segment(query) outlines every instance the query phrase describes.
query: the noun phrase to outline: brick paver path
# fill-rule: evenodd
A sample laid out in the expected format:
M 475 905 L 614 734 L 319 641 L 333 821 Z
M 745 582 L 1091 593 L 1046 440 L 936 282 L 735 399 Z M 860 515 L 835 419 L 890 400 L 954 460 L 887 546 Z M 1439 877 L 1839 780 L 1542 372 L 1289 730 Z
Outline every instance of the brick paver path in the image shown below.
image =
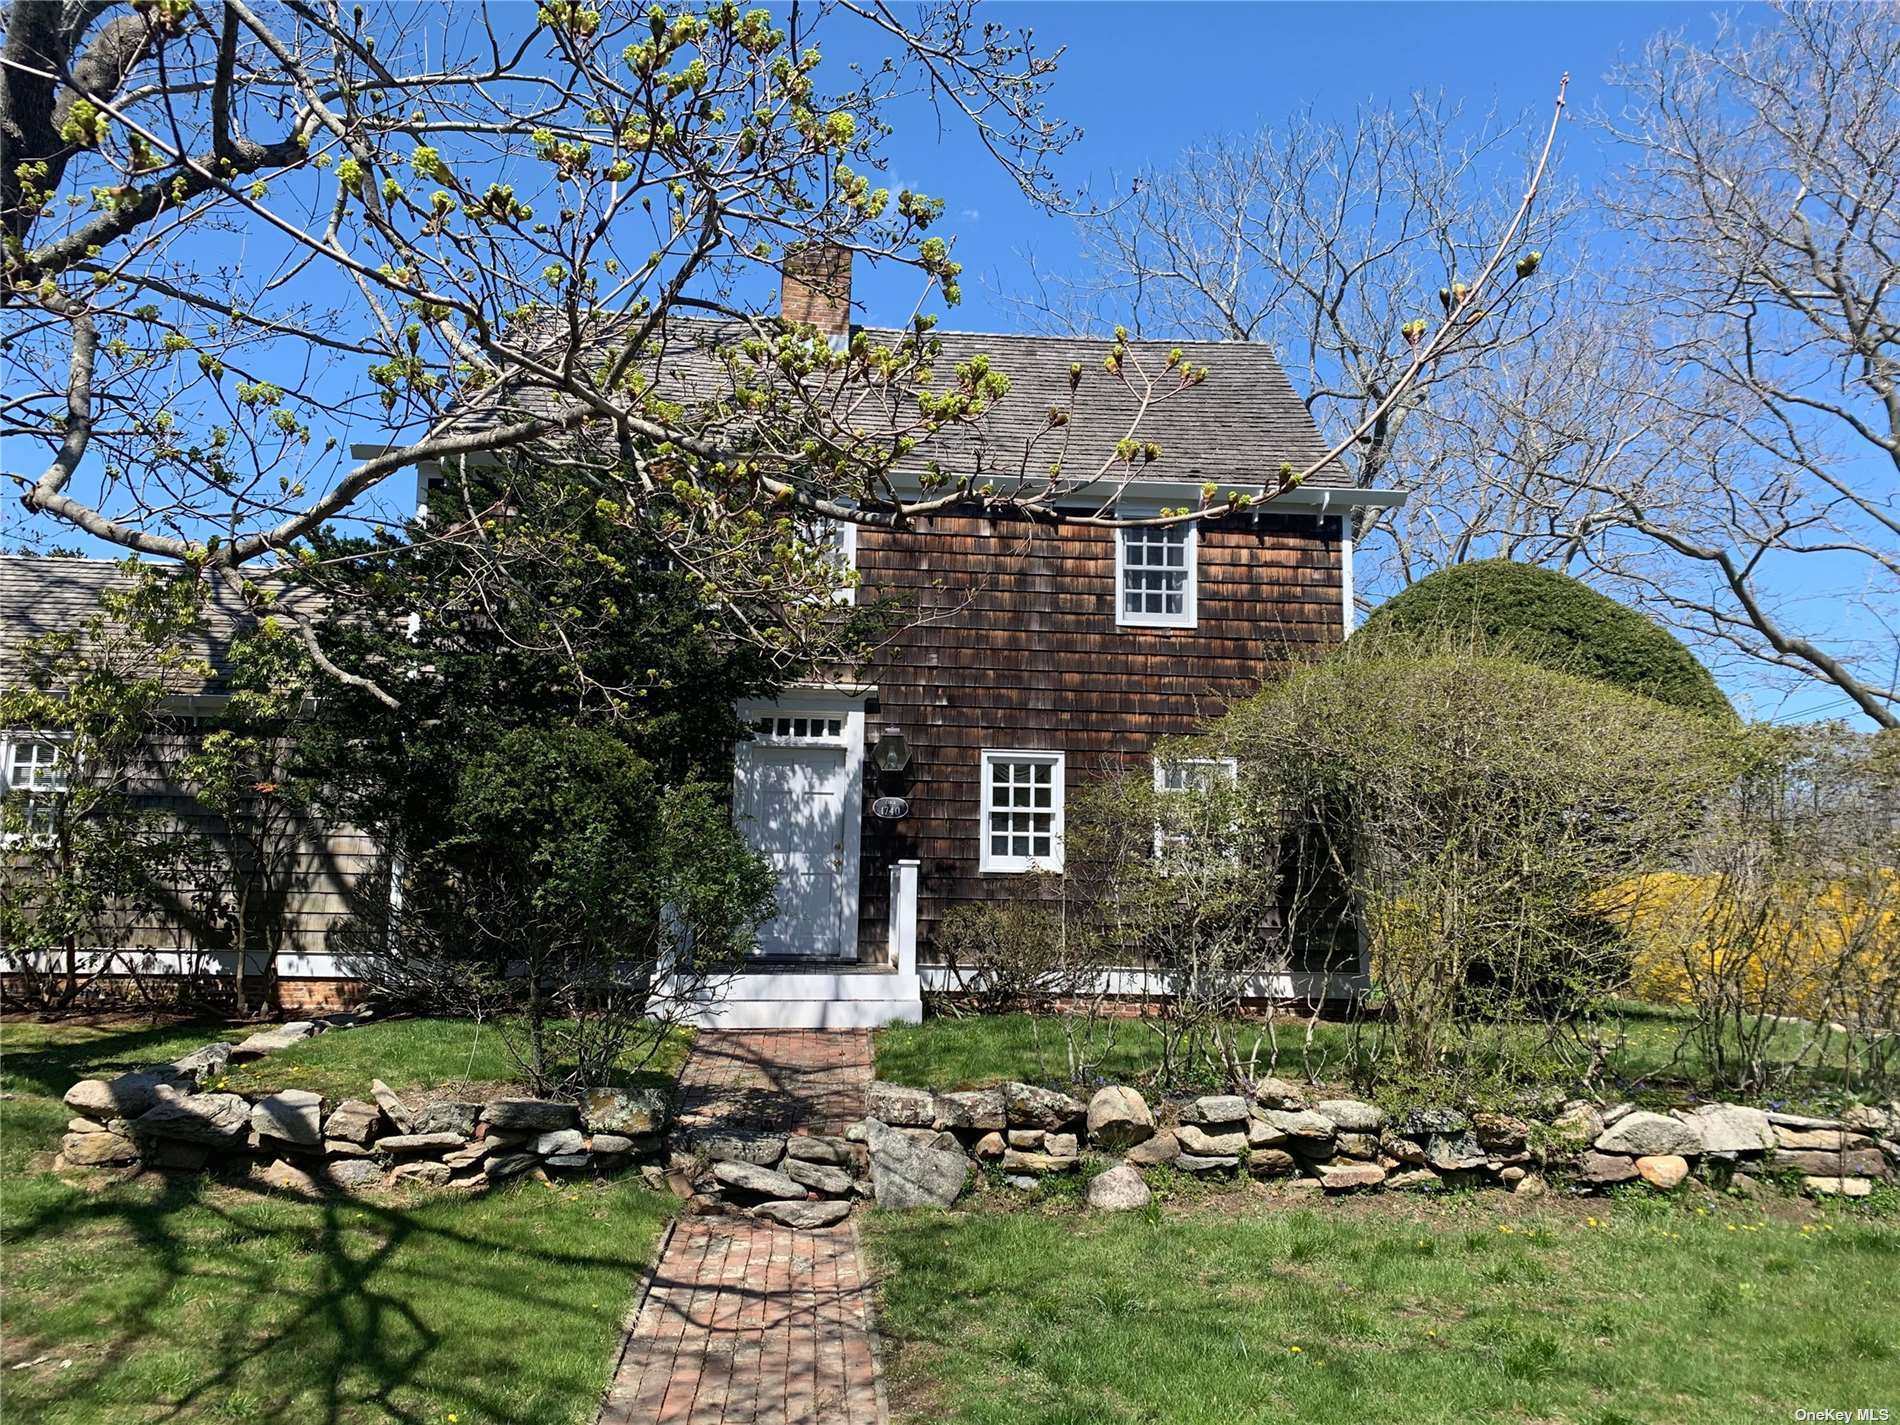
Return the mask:
M 800 1233 L 746 1217 L 681 1218 L 672 1233 L 622 1352 L 598 1425 L 880 1425 L 886 1419 L 876 1363 L 870 1297 L 854 1224 Z M 863 1090 L 871 1074 L 869 1036 L 862 1032 L 701 1032 L 681 1077 L 681 1125 L 836 1133 L 863 1112 Z
M 682 1127 L 712 1126 L 835 1135 L 864 1114 L 864 1089 L 872 1074 L 869 1031 L 700 1031 L 680 1078 L 677 1113 Z

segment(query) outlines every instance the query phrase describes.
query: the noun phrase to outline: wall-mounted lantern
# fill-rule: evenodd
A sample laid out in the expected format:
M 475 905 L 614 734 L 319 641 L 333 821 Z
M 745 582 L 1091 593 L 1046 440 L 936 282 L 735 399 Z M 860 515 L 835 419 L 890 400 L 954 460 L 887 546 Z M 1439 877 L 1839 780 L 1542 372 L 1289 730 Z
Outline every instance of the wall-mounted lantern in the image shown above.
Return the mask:
M 887 792 L 901 793 L 904 789 L 903 773 L 911 761 L 911 751 L 898 726 L 885 725 L 872 749 L 872 761 L 878 770 L 880 782 Z M 907 797 L 900 795 L 879 795 L 872 804 L 873 815 L 882 820 L 901 820 L 909 814 L 909 803 Z
M 911 751 L 899 727 L 886 724 L 872 750 L 873 759 L 880 772 L 889 775 L 895 775 L 904 771 L 911 759 Z

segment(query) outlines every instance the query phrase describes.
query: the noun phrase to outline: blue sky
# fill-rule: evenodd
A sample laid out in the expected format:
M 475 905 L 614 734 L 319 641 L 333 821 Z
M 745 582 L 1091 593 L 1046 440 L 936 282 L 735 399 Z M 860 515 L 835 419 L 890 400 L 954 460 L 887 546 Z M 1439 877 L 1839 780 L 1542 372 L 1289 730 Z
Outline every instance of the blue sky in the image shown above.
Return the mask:
M 1011 24 L 1031 26 L 1048 46 L 1066 45 L 1052 109 L 1081 127 L 1085 136 L 1062 164 L 1069 182 L 1089 181 L 1098 192 L 1147 163 L 1166 163 L 1192 142 L 1217 132 L 1248 131 L 1310 104 L 1320 114 L 1348 115 L 1361 104 L 1392 102 L 1414 91 L 1445 92 L 1473 111 L 1547 116 L 1561 75 L 1569 71 L 1571 114 L 1614 102 L 1601 76 L 1621 58 L 1633 57 L 1657 31 L 1681 28 L 1697 39 L 1713 36 L 1718 9 L 1705 4 L 1451 4 L 1081 3 L 1010 4 L 999 7 Z M 1022 256 L 1032 250 L 1038 264 L 1059 271 L 1072 262 L 1076 244 L 1068 222 L 1037 211 L 984 155 L 952 130 L 940 144 L 933 119 L 921 104 L 898 118 L 892 171 L 947 199 L 966 278 L 964 304 L 947 325 L 997 331 L 1020 323 L 995 294 L 1021 284 Z M 1564 170 L 1587 185 L 1602 172 L 1602 157 L 1588 132 L 1573 123 L 1564 128 Z M 864 287 L 871 321 L 906 315 L 915 285 L 907 278 Z

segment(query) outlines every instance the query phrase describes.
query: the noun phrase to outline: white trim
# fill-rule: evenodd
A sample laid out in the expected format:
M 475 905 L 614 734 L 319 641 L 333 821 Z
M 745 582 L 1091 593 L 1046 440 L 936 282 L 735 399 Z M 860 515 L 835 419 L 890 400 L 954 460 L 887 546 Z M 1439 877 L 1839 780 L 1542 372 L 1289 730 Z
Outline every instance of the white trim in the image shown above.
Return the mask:
M 784 701 L 790 698 L 822 696 L 863 701 L 876 698 L 879 692 L 878 685 L 873 683 L 813 680 L 797 682 L 787 685 L 787 691 L 779 701 Z
M 1309 1001 L 1313 998 L 1344 999 L 1363 994 L 1370 985 L 1365 974 L 1302 970 L 1281 970 L 1249 978 L 1242 987 L 1242 995 L 1250 1000 Z M 1104 968 L 1095 982 L 1077 991 L 1082 994 L 1097 993 L 1120 997 L 1167 998 L 1167 975 L 1135 968 Z M 984 973 L 981 964 L 968 967 L 928 963 L 919 967 L 919 985 L 924 993 L 958 992 L 969 987 L 969 979 Z
M 1238 511 L 1242 515 L 1283 512 L 1331 514 L 1346 508 L 1396 508 L 1408 502 L 1409 491 L 1303 483 L 1268 499 L 1264 485 L 1218 482 L 1214 517 L 1227 517 L 1226 496 L 1230 490 L 1255 502 Z M 1097 505 L 1112 495 L 1115 506 L 1124 513 L 1155 513 L 1162 508 L 1200 509 L 1205 495 L 1203 479 L 1118 478 L 1112 481 L 1105 479 L 1065 485 L 1053 502 L 1063 505 Z M 893 491 L 899 499 L 914 499 L 937 492 L 924 491 L 915 478 L 899 473 L 893 478 Z
M 921 863 L 918 859 L 903 859 L 894 862 L 890 868 L 887 919 L 888 950 L 891 964 L 900 977 L 915 985 L 917 970 L 916 960 L 919 882 Z
M 1018 874 L 1036 871 L 1061 872 L 1064 868 L 1064 838 L 1066 753 L 1044 749 L 985 749 L 979 751 L 979 874 Z M 1049 808 L 1051 851 L 1048 860 L 1038 860 L 1034 856 L 998 855 L 991 851 L 991 816 L 994 811 L 991 766 L 999 762 L 1046 764 L 1050 767 L 1051 804 Z
M 1166 786 L 1166 770 L 1172 767 L 1219 766 L 1226 772 L 1229 787 L 1237 785 L 1239 765 L 1236 757 L 1229 756 L 1207 757 L 1166 757 L 1156 753 L 1152 758 L 1153 788 L 1158 796 L 1176 795 L 1189 789 Z M 1154 828 L 1154 854 L 1157 860 L 1161 859 L 1170 840 L 1158 816 Z M 1175 842 L 1184 842 L 1188 838 L 1178 835 L 1172 838 Z M 1230 831 L 1238 831 L 1237 824 L 1230 827 Z
M 1223 502 L 1229 490 L 1256 500 L 1244 513 L 1257 513 L 1291 509 L 1322 514 L 1358 508 L 1398 508 L 1407 502 L 1410 492 L 1402 490 L 1308 484 L 1293 487 L 1264 502 L 1264 485 L 1218 483 L 1218 496 Z M 1131 476 L 1115 483 L 1117 503 L 1151 502 L 1157 507 L 1200 506 L 1205 483 L 1202 479 L 1147 478 Z M 928 493 L 908 471 L 894 475 L 892 491 L 899 499 L 916 499 Z M 1109 482 L 1089 480 L 1064 493 L 1069 501 L 1098 501 Z M 389 444 L 358 442 L 351 445 L 351 457 L 357 461 L 377 458 L 401 447 Z M 466 457 L 472 462 L 493 457 L 485 453 Z
M 837 533 L 837 544 L 841 557 L 842 570 L 847 576 L 844 583 L 831 594 L 833 602 L 843 605 L 855 605 L 857 601 L 857 583 L 848 576 L 857 573 L 858 541 L 858 525 L 852 521 L 832 521 Z
M 757 746 L 842 750 L 843 756 L 844 804 L 842 812 L 840 885 L 842 898 L 837 947 L 813 947 L 813 959 L 854 961 L 858 954 L 865 735 L 864 697 L 861 693 L 812 689 L 791 690 L 776 700 L 745 700 L 738 705 L 739 720 L 749 728 L 767 717 L 817 718 L 828 725 L 815 733 L 808 727 L 805 736 L 767 734 L 736 745 L 734 758 L 733 811 L 736 819 L 750 802 L 748 749 Z M 828 724 L 836 721 L 839 732 L 831 734 Z
M 1198 526 L 1190 524 L 1185 526 L 1137 526 L 1121 527 L 1115 531 L 1115 616 L 1117 626 L 1139 628 L 1193 628 L 1197 625 L 1198 561 Z M 1171 537 L 1178 533 L 1182 535 L 1184 547 L 1185 576 L 1182 611 L 1178 614 L 1127 612 L 1125 599 L 1126 545 L 1129 539 L 1164 534 Z
M 1343 636 L 1349 638 L 1355 630 L 1356 616 L 1356 594 L 1353 563 L 1355 516 L 1349 511 L 1339 515 L 1341 536 L 1342 566 L 1342 620 Z
M 195 975 L 231 976 L 237 966 L 237 952 L 229 949 L 128 946 L 116 949 L 97 947 L 79 950 L 74 961 L 80 974 L 133 974 L 156 977 Z M 25 965 L 43 974 L 64 971 L 64 951 L 55 949 L 0 955 L 0 968 L 16 970 Z M 267 952 L 251 951 L 246 958 L 246 975 L 260 978 L 272 971 L 272 959 Z M 300 977 L 351 978 L 335 967 L 334 956 L 308 957 L 328 968 L 297 972 Z M 304 957 L 277 956 L 278 974 L 285 960 Z

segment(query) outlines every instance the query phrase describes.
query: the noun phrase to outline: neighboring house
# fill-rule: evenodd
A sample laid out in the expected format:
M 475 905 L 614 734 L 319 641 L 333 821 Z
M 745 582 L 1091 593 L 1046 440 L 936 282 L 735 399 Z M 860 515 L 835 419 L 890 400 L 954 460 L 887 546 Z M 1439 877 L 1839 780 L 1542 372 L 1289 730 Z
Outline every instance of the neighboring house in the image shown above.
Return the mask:
M 269 850 L 274 864 L 246 901 L 253 933 L 244 976 L 255 987 L 274 980 L 273 996 L 284 1010 L 327 1009 L 350 997 L 351 987 L 336 947 L 336 931 L 356 913 L 358 895 L 380 895 L 380 859 L 373 841 L 356 830 L 309 815 L 287 823 Z M 203 985 L 229 981 L 237 961 L 227 920 L 236 903 L 224 887 L 180 882 L 171 885 L 156 910 L 114 916 L 111 943 L 90 947 L 77 966 L 83 975 L 118 993 L 137 980 L 154 999 L 165 999 L 168 983 L 187 976 Z M 208 588 L 201 644 L 191 652 L 210 669 L 210 678 L 181 681 L 163 708 L 163 729 L 121 773 L 118 785 L 150 812 L 198 822 L 202 836 L 217 838 L 217 826 L 177 784 L 176 763 L 199 724 L 221 710 L 228 695 L 223 679 L 230 638 L 241 615 L 230 591 L 214 584 Z M 0 687 L 19 684 L 27 671 L 21 655 L 28 641 L 47 633 L 75 630 L 98 611 L 101 594 L 130 587 L 130 579 L 117 562 L 73 557 L 0 556 Z M 22 803 L 29 834 L 44 834 L 66 777 L 61 737 L 43 730 L 0 726 L 0 797 Z M 202 882 L 219 874 L 209 866 L 200 868 Z M 9 947 L 0 943 L 0 974 Z
M 702 1010 L 703 1022 L 756 1027 L 872 1024 L 918 1017 L 922 991 L 956 989 L 956 974 L 932 952 L 932 931 L 953 906 L 1023 895 L 1027 874 L 1062 868 L 1069 794 L 1088 777 L 1152 763 L 1157 739 L 1191 733 L 1288 664 L 1338 643 L 1352 628 L 1352 529 L 1359 510 L 1400 504 L 1399 493 L 1352 488 L 1344 471 L 1332 465 L 1266 507 L 1189 526 L 1107 529 L 962 513 L 929 517 L 902 533 L 858 527 L 841 532 L 840 553 L 858 570 L 857 601 L 903 599 L 909 622 L 861 666 L 740 710 L 753 735 L 735 748 L 734 815 L 779 875 L 781 911 L 764 929 L 756 969 L 725 982 Z M 1117 510 L 1127 515 L 1199 503 L 1201 486 L 1256 493 L 1287 461 L 1301 467 L 1325 453 L 1314 424 L 1269 348 L 1255 343 L 1133 343 L 1137 356 L 1160 370 L 1171 347 L 1210 372 L 1202 387 L 1153 407 L 1138 433 L 1165 457 L 1123 489 Z M 1017 453 L 1069 396 L 1072 363 L 1099 375 L 1105 341 L 942 332 L 942 369 L 981 353 L 1010 375 L 1011 388 L 976 434 L 961 430 L 920 451 L 959 471 L 975 456 Z M 849 264 L 830 257 L 808 275 L 786 272 L 784 312 L 840 340 L 849 334 Z M 1076 412 L 1070 437 L 1077 451 L 1106 452 L 1126 433 L 1133 402 L 1113 381 L 1093 380 Z M 710 327 L 683 321 L 667 328 L 663 378 L 694 382 L 716 367 L 694 350 Z M 35 596 L 17 582 L 0 585 L 0 618 Z M 1159 989 L 1131 966 L 1115 987 L 1135 995 Z M 347 976 L 344 962 L 313 955 L 297 963 Z M 1184 769 L 1155 766 L 1157 787 L 1183 784 Z M 878 771 L 878 751 L 907 760 L 900 773 Z M 1262 989 L 1281 994 L 1306 990 L 1294 975 Z

